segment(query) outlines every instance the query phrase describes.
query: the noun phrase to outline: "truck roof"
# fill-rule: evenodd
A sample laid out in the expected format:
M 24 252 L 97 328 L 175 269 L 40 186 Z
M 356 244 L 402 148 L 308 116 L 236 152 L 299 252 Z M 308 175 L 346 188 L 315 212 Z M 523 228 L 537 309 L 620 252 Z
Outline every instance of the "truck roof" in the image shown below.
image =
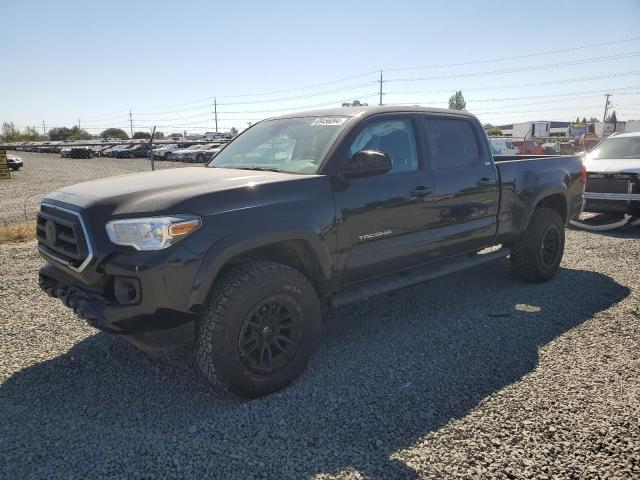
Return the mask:
M 466 111 L 406 105 L 390 105 L 388 106 L 373 106 L 351 107 L 338 107 L 327 109 L 322 109 L 296 112 L 274 117 L 270 117 L 270 119 L 279 119 L 312 116 L 322 117 L 323 116 L 334 116 L 363 117 L 381 113 L 405 112 L 440 113 L 456 115 L 461 115 L 475 118 L 474 115 Z

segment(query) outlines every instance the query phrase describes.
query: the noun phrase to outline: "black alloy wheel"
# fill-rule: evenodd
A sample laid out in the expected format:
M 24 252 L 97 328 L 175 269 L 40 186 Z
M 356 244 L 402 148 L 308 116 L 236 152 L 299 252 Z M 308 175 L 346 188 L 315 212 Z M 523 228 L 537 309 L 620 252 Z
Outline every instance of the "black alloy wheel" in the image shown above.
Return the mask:
M 546 268 L 553 268 L 557 261 L 560 253 L 560 233 L 556 225 L 553 224 L 548 227 L 544 233 L 540 247 L 540 263 Z
M 248 314 L 244 320 L 240 332 L 238 345 L 240 356 L 246 367 L 257 373 L 269 374 L 285 366 L 295 355 L 299 347 L 304 330 L 301 324 L 302 316 L 298 306 L 286 295 L 275 295 L 267 298 L 258 303 Z

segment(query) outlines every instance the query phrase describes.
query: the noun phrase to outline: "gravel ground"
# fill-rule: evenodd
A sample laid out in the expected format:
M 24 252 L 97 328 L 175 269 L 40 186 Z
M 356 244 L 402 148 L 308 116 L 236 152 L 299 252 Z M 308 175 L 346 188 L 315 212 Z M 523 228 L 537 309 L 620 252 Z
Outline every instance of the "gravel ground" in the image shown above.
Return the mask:
M 97 332 L 73 317 L 59 301 L 47 298 L 36 286 L 36 273 L 41 262 L 32 243 L 0 246 L 0 380 L 0 478 L 304 478 L 640 478 L 640 228 L 606 235 L 569 231 L 563 268 L 551 282 L 540 285 L 523 284 L 512 278 L 505 260 L 337 310 L 326 320 L 320 351 L 297 384 L 266 398 L 245 403 L 204 383 L 191 357 L 154 361 L 116 337 Z
M 24 162 L 24 167 L 17 171 L 12 171 L 10 180 L 0 180 L 0 226 L 32 219 L 36 216 L 42 196 L 61 187 L 90 180 L 112 176 L 147 171 L 151 169 L 150 161 L 146 159 L 115 159 L 110 157 L 87 159 L 80 159 L 62 158 L 57 154 L 47 154 L 12 151 L 8 153 L 21 157 Z M 157 169 L 180 167 L 194 165 L 177 162 L 162 162 L 155 162 Z

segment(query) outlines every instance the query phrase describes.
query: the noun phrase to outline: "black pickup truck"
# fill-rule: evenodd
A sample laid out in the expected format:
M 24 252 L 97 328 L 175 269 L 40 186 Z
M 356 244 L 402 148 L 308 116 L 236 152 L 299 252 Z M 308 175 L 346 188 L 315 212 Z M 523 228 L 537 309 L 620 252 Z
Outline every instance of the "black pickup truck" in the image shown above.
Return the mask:
M 206 168 L 193 167 L 135 174 L 82 183 L 48 194 L 43 200 L 37 222 L 38 249 L 48 262 L 40 271 L 40 288 L 61 300 L 95 328 L 123 336 L 148 352 L 157 353 L 195 339 L 196 359 L 206 376 L 242 396 L 261 396 L 282 388 L 300 375 L 318 344 L 323 308 L 361 300 L 509 255 L 514 274 L 528 282 L 548 281 L 557 271 L 563 252 L 565 223 L 580 212 L 586 175 L 580 159 L 572 156 L 492 158 L 486 136 L 477 118 L 465 112 L 414 107 L 366 107 L 318 111 L 265 120 L 252 126 L 223 148 Z

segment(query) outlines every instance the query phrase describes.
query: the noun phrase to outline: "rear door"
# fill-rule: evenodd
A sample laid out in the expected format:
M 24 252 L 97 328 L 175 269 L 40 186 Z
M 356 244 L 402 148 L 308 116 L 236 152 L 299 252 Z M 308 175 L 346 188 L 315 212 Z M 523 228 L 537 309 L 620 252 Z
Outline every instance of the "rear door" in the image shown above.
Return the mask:
M 472 117 L 430 114 L 420 116 L 421 137 L 425 140 L 424 149 L 427 153 L 429 170 L 433 176 L 435 188 L 433 201 L 431 205 L 433 221 L 430 226 L 437 257 L 446 257 L 482 249 L 491 244 L 497 230 L 497 218 L 499 198 L 499 188 L 497 172 L 491 156 L 485 135 L 478 123 Z

